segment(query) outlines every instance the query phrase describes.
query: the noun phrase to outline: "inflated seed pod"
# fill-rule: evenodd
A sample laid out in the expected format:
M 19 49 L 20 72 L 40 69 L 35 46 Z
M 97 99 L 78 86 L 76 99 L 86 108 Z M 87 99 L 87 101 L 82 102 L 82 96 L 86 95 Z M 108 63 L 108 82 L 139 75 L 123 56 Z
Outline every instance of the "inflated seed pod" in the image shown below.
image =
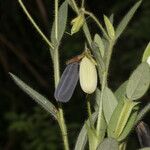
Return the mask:
M 84 92 L 89 94 L 93 93 L 96 89 L 97 85 L 97 73 L 95 65 L 89 58 L 85 56 L 81 61 L 80 66 L 79 73 L 80 83 L 81 87 Z
M 73 93 L 77 83 L 79 77 L 78 73 L 79 74 L 78 68 L 79 64 L 80 63 L 76 62 L 74 63 L 68 64 L 64 71 L 62 75 L 59 83 L 55 91 L 54 96 L 57 101 L 62 102 L 68 102 L 70 99 Z

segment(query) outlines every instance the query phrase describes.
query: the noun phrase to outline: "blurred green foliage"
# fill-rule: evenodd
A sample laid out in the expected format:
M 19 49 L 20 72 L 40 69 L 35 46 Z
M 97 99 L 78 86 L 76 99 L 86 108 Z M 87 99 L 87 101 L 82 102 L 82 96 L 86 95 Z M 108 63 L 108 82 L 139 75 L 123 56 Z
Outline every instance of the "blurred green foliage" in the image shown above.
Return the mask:
M 54 89 L 53 73 L 51 61 L 48 48 L 26 18 L 16 0 L 14 1 L 6 0 L 4 1 L 0 0 L 0 86 L 0 143 L 0 149 L 7 150 L 14 150 L 18 149 L 25 150 L 56 150 L 62 149 L 62 142 L 58 127 L 54 120 L 48 116 L 49 115 L 38 106 L 15 85 L 9 77 L 8 72 L 10 71 L 16 74 L 27 83 L 48 97 L 51 101 L 55 102 L 53 97 Z M 113 55 L 109 78 L 112 88 L 115 89 L 124 81 L 125 81 L 133 69 L 140 62 L 142 54 L 146 46 L 150 39 L 150 0 L 144 0 L 142 5 L 138 11 L 116 46 Z M 65 115 L 69 128 L 68 132 L 71 143 L 71 147 L 73 147 L 75 141 L 81 125 L 86 117 L 85 96 L 78 85 L 71 101 L 64 105 Z M 108 0 L 92 0 L 94 1 L 86 0 L 86 8 L 94 13 L 101 21 L 104 13 L 108 16 L 113 12 L 115 15 L 115 26 L 131 5 L 135 3 L 135 0 L 122 0 L 124 1 L 116 0 L 112 1 Z M 25 3 L 30 12 L 44 32 L 48 37 L 50 34 L 50 28 L 52 24 L 54 14 L 53 9 L 53 0 L 36 0 L 32 1 L 26 0 Z M 84 38 L 81 32 L 76 34 L 72 37 L 66 33 L 60 48 L 61 71 L 64 69 L 66 60 L 78 54 L 83 51 L 84 43 Z M 88 18 L 86 19 L 93 34 L 97 32 L 97 28 L 93 28 L 93 22 Z M 71 18 L 75 15 L 70 9 L 69 17 Z M 142 99 L 146 101 L 150 98 L 149 94 Z M 70 32 L 70 24 L 68 21 L 67 31 Z M 131 140 L 135 141 L 136 136 L 132 135 L 135 137 Z

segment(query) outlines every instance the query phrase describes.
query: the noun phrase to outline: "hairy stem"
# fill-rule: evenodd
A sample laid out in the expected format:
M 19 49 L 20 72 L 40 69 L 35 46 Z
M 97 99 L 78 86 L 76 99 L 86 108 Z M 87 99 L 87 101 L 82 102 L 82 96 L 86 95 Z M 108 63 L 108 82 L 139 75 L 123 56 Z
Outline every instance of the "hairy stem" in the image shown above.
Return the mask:
M 90 11 L 83 10 L 85 14 L 90 16 L 95 22 L 98 26 L 106 38 L 106 39 L 110 39 L 109 38 L 105 30 L 101 24 L 93 13 L 89 12 Z
M 55 36 L 57 42 L 58 39 L 58 0 L 55 0 Z
M 86 96 L 87 108 L 88 116 L 90 121 L 90 125 L 93 126 L 92 121 L 92 117 L 91 119 L 92 114 L 90 100 L 89 95 Z
M 72 5 L 71 5 L 76 13 L 79 14 L 79 9 L 75 1 L 76 0 L 70 0 L 68 1 L 72 3 Z
M 101 121 L 101 120 L 103 113 L 103 109 L 102 104 L 103 106 L 102 102 L 103 103 L 102 101 L 105 87 L 107 87 L 107 82 L 109 67 L 110 62 L 113 49 L 114 43 L 114 41 L 110 40 L 109 42 L 108 53 L 106 59 L 106 67 L 102 77 L 101 92 L 101 94 L 99 106 L 98 117 L 96 129 L 97 134 L 98 138 L 98 140 L 101 139 L 101 135 L 99 134 L 101 134 L 100 129 L 101 131 L 101 124 L 102 126 Z M 97 143 L 98 145 L 99 141 L 97 141 Z
M 61 104 L 59 104 L 58 113 L 58 121 L 61 131 L 64 145 L 64 150 L 69 150 L 69 146 L 68 139 L 67 130 L 64 118 L 63 110 Z
M 61 104 L 58 104 L 58 113 L 57 118 L 58 116 L 58 121 L 61 131 L 63 141 L 64 145 L 64 150 L 69 150 L 69 145 L 67 133 L 67 129 L 64 117 L 63 109 Z M 60 73 L 59 58 L 59 46 L 57 45 L 58 43 L 57 43 L 54 49 L 54 60 L 53 58 L 54 64 L 54 72 L 55 84 L 55 88 L 56 88 L 59 82 L 60 78 Z M 57 42 L 58 42 L 58 0 L 55 0 L 55 38 Z
M 82 0 L 81 7 L 82 8 L 84 8 L 85 0 Z
M 22 1 L 23 0 L 18 0 L 18 1 L 24 12 L 27 16 L 30 21 L 34 27 L 41 36 L 45 42 L 49 45 L 51 49 L 55 49 L 54 48 L 52 44 L 49 40 L 44 34 L 39 27 L 35 22 L 29 13 Z

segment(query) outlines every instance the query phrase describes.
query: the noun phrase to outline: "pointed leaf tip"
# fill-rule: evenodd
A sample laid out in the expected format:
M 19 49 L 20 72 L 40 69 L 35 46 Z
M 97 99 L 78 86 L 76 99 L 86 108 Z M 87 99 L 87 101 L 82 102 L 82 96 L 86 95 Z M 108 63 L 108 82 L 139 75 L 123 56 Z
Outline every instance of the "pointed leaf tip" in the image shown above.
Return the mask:
M 108 34 L 111 39 L 114 39 L 115 35 L 115 31 L 113 26 L 111 22 L 108 18 L 108 17 L 104 15 L 104 20 Z
M 10 73 L 9 74 L 15 83 L 28 95 L 40 105 L 48 112 L 57 120 L 57 110 L 55 106 L 47 99 L 42 95 L 33 89 L 29 86 L 16 76 L 14 74 Z

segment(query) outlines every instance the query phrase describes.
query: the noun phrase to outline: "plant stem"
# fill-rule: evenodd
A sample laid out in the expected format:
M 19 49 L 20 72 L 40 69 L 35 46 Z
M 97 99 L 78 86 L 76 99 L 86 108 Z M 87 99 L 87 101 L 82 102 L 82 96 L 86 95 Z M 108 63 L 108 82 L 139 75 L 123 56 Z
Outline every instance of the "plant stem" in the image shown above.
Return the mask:
M 81 7 L 82 8 L 84 8 L 85 0 L 82 0 Z
M 58 104 L 58 122 L 61 130 L 63 142 L 64 144 L 64 150 L 69 150 L 69 146 L 67 133 L 67 129 L 64 117 L 64 115 L 63 111 L 62 106 L 61 104 Z M 54 64 L 54 72 L 55 84 L 55 88 L 56 88 L 59 82 L 60 77 L 60 73 L 59 58 L 59 45 L 57 45 L 59 43 L 57 43 L 55 47 L 54 52 L 54 60 L 53 58 Z M 58 42 L 58 4 L 58 0 L 55 0 L 55 37 L 57 42 Z
M 55 84 L 55 88 L 56 88 L 59 82 L 60 76 L 60 71 L 59 67 L 60 69 L 59 62 L 59 56 L 58 45 L 54 50 L 54 76 Z
M 59 104 L 58 113 L 58 121 L 62 134 L 63 141 L 64 145 L 64 150 L 69 150 L 68 138 L 67 134 L 67 130 L 64 118 L 63 110 L 61 104 Z
M 102 112 L 103 114 L 102 104 L 103 106 L 102 102 L 104 87 L 105 89 L 107 79 L 106 72 L 104 72 L 103 75 L 101 89 L 101 95 L 99 104 L 99 108 L 98 117 L 96 131 L 97 129 L 97 136 L 100 137 L 101 123 L 101 116 L 103 115 Z
M 64 145 L 64 149 L 67 150 L 69 150 L 69 144 L 68 140 L 67 131 L 66 123 L 65 123 L 63 110 L 61 104 L 58 104 L 58 121 L 61 131 Z M 55 49 L 54 54 L 54 72 L 55 84 L 55 88 L 56 88 L 59 82 L 60 76 L 59 62 L 59 58 L 58 45 Z
M 86 96 L 87 108 L 88 115 L 90 122 L 90 124 L 93 128 L 92 119 L 91 117 L 92 115 L 91 107 L 89 95 Z
M 79 10 L 77 5 L 75 1 L 76 0 L 69 0 L 72 4 L 75 12 L 78 14 L 79 14 Z
M 58 0 L 55 0 L 55 36 L 57 42 L 58 39 Z
M 49 45 L 51 49 L 55 49 L 54 48 L 52 44 L 44 34 L 39 27 L 35 22 L 29 13 L 22 1 L 23 0 L 18 0 L 18 1 L 24 12 L 27 16 L 30 21 L 34 27 L 41 36 L 45 42 Z
M 83 26 L 83 29 L 84 33 L 89 45 L 91 46 L 91 44 L 92 40 L 91 35 L 86 22 L 85 22 Z M 69 3 L 72 8 L 76 13 L 78 16 L 80 12 L 80 10 L 77 5 L 75 1 L 76 0 L 68 0 Z M 83 9 L 83 8 L 82 7 L 82 9 Z
M 103 109 L 102 105 L 103 107 L 103 101 L 102 103 L 104 91 L 105 87 L 107 87 L 107 81 L 109 66 L 111 57 L 114 44 L 114 41 L 112 40 L 109 41 L 108 53 L 106 59 L 106 67 L 102 77 L 101 91 L 101 95 L 100 99 L 99 108 L 98 117 L 96 130 L 98 138 L 98 140 L 102 138 L 100 136 L 101 131 L 100 133 L 101 127 L 101 120 L 103 113 Z M 99 141 L 97 141 L 97 146 L 99 143 Z
M 98 20 L 94 14 L 88 11 L 84 10 L 83 10 L 85 14 L 90 16 L 96 23 L 99 27 L 100 29 L 103 33 L 107 40 L 108 39 L 109 41 L 109 38 L 105 30 Z
M 109 45 L 106 58 L 106 64 L 105 62 L 106 66 L 106 86 L 107 84 L 107 77 L 108 75 L 110 62 L 113 50 L 113 45 L 114 47 L 115 41 L 113 40 L 109 40 Z

